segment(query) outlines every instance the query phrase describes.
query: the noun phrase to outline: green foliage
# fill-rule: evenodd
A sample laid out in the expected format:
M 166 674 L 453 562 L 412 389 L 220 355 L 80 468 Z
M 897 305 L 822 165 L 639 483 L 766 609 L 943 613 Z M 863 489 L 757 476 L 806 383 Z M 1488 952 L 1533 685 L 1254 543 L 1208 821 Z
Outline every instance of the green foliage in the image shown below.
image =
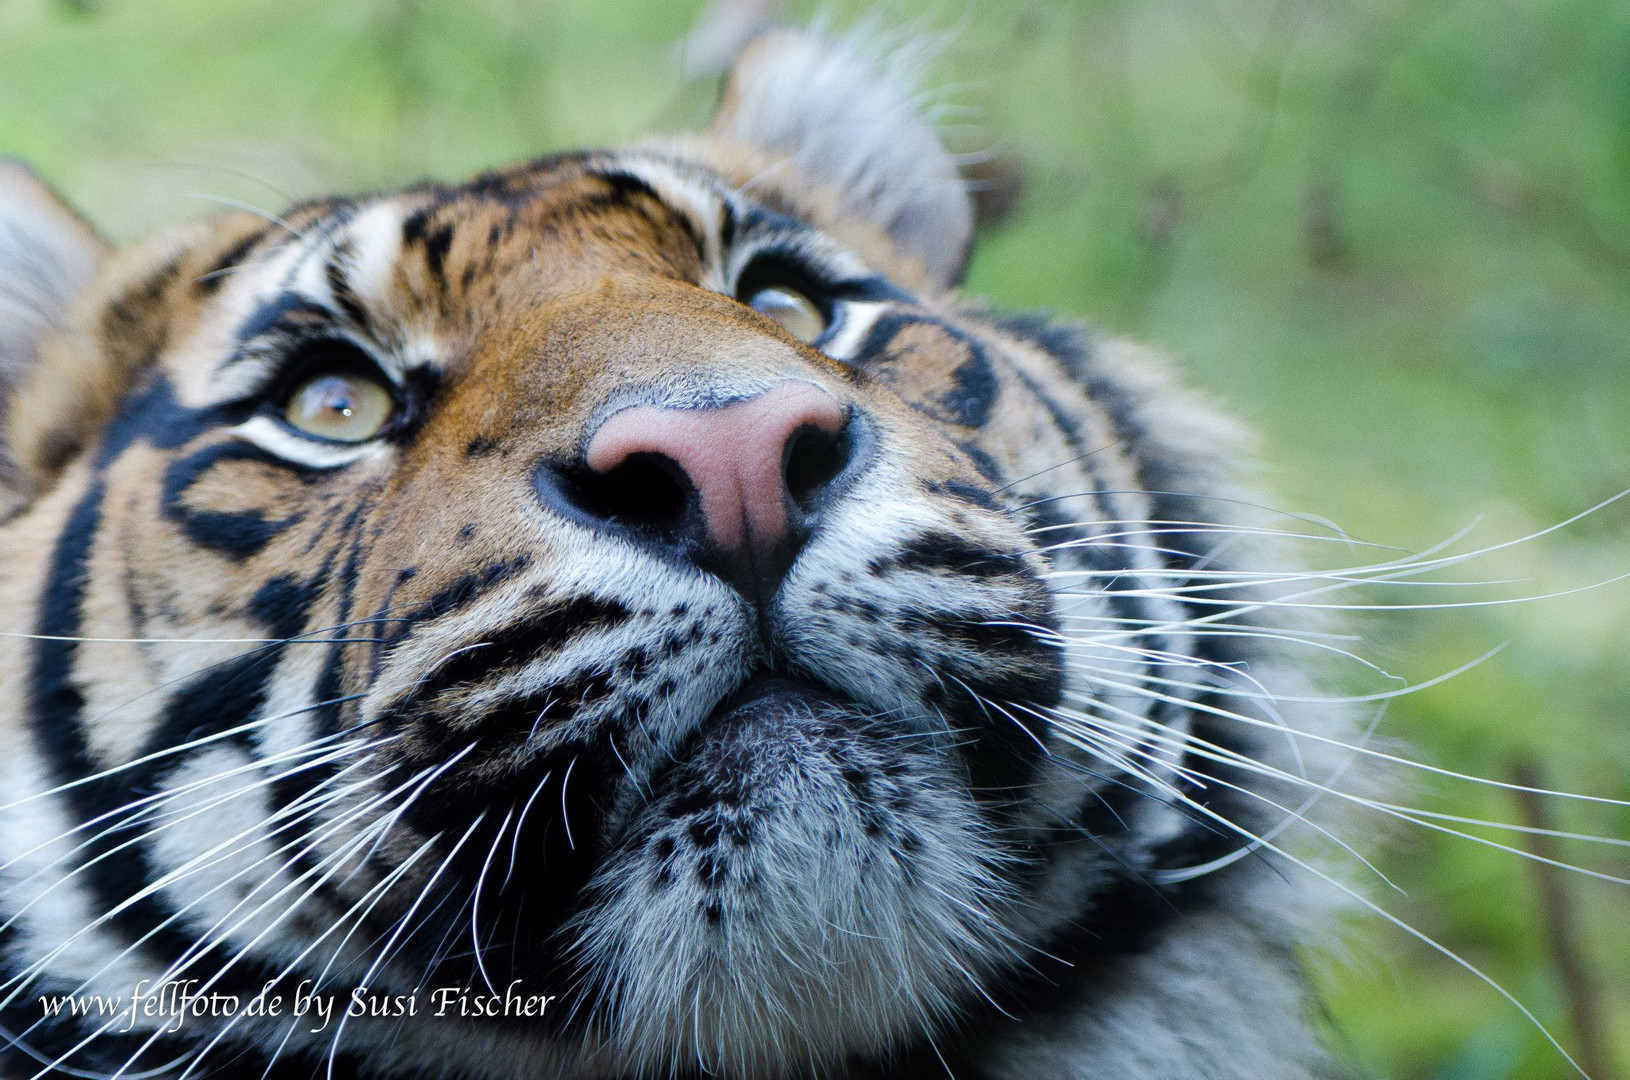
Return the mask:
M 991 148 L 1022 163 L 1027 186 L 1019 214 L 983 240 L 969 286 L 1011 307 L 1049 306 L 1170 348 L 1197 381 L 1262 430 L 1282 506 L 1330 518 L 1364 539 L 1421 549 L 1481 518 L 1468 543 L 1499 543 L 1553 524 L 1630 485 L 1630 10 L 1620 0 L 1279 0 L 1018 0 L 961 12 L 956 43 L 939 61 L 955 101 L 983 106 L 982 131 L 953 133 L 964 149 Z M 12 0 L 0 5 L 0 150 L 31 159 L 117 239 L 212 210 L 211 198 L 268 207 L 331 189 L 384 187 L 425 175 L 452 177 L 526 155 L 693 124 L 704 117 L 714 88 L 683 82 L 675 48 L 695 9 L 651 0 L 260 0 Z M 1549 787 L 1630 799 L 1630 583 L 1560 598 L 1436 613 L 1396 612 L 1362 619 L 1363 654 L 1414 682 L 1451 670 L 1504 640 L 1511 647 L 1471 672 L 1394 702 L 1381 731 L 1434 764 L 1508 781 L 1531 764 Z M 1330 1016 L 1360 1071 L 1386 1077 L 1562 1077 L 1571 1073 L 1530 1024 L 1470 974 L 1404 934 L 1376 928 L 1327 979 Z M 1511 855 L 1411 826 L 1381 866 L 1406 892 L 1375 886 L 1377 900 L 1511 989 L 1569 1046 L 1576 1046 L 1531 867 Z M 1391 602 L 1513 599 L 1581 587 L 1630 571 L 1630 499 L 1561 531 L 1478 559 L 1463 577 L 1518 583 L 1373 596 Z M 1630 1075 L 1630 887 L 1570 878 L 1567 885 L 1615 1069 Z M 1404 799 L 1441 813 L 1524 821 L 1509 793 L 1428 777 Z M 1630 833 L 1624 810 L 1551 801 L 1549 827 L 1622 838 Z M 1628 849 L 1561 842 L 1561 858 L 1630 877 Z M 1479 832 L 1521 847 L 1521 835 Z M 921 6 L 892 4 L 901 21 Z

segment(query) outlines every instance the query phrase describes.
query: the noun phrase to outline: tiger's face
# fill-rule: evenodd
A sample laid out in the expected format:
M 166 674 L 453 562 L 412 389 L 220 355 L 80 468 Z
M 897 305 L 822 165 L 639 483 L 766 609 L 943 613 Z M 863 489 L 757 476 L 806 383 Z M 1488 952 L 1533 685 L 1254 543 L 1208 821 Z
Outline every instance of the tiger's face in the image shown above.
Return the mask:
M 1209 540 L 1158 525 L 1197 519 L 1175 492 L 1225 492 L 1226 429 L 1178 396 L 1134 353 L 1037 320 L 1001 320 L 953 296 L 971 220 L 948 156 L 882 84 L 886 132 L 845 102 L 806 95 L 860 62 L 847 48 L 789 35 L 760 42 L 739 65 L 710 138 L 613 153 L 567 155 L 387 195 L 301 204 L 274 222 L 236 214 L 107 259 L 68 221 L 55 223 L 76 303 L 49 314 L 12 367 L 6 409 L 12 499 L 0 588 L 26 635 L 3 645 L 0 893 L 14 1058 L 96 1070 L 192 1061 L 203 1072 L 234 1052 L 306 1070 L 328 1059 L 379 1075 L 853 1075 L 942 1053 L 965 1058 L 1015 1016 L 1064 1024 L 1208 913 L 1224 871 L 1191 881 L 1183 871 L 1240 848 L 1242 835 L 1173 808 L 1199 686 L 1162 678 L 1160 654 L 1201 655 L 1161 575 L 1219 557 Z M 193 979 L 189 994 L 309 993 L 333 1013 L 324 1025 L 245 1013 L 182 1025 L 41 1025 L 35 999 L 46 990 L 123 992 Z M 1277 1061 L 1310 1061 L 1284 932 L 1254 928 L 1227 948 L 1265 964 L 1232 1009 L 1278 1008 Z M 1235 780 L 1204 797 L 1218 818 L 1247 831 L 1255 810 Z M 1207 734 L 1232 753 L 1270 754 L 1238 726 Z

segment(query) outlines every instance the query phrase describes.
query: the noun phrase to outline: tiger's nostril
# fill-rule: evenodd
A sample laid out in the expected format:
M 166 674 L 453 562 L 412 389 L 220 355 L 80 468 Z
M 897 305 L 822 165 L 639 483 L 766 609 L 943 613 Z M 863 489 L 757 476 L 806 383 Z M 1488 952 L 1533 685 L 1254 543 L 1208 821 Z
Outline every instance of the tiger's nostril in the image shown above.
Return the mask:
M 657 453 L 632 454 L 610 470 L 599 472 L 588 469 L 569 470 L 560 474 L 560 493 L 574 508 L 592 519 L 665 533 L 677 532 L 683 528 L 687 508 L 694 496 L 688 480 L 674 463 Z
M 596 526 L 623 529 L 685 549 L 697 562 L 733 580 L 751 578 L 756 590 L 779 579 L 815 523 L 835 482 L 852 469 L 857 459 L 854 417 L 827 392 L 806 383 L 785 382 L 748 399 L 717 407 L 683 409 L 636 406 L 610 415 L 591 435 L 582 461 L 573 467 L 540 469 L 539 488 L 545 499 Z
M 797 508 L 806 516 L 814 513 L 829 487 L 850 462 L 853 450 L 853 435 L 851 426 L 847 424 L 834 433 L 815 427 L 804 427 L 795 432 L 787 445 L 783 471 L 786 491 Z

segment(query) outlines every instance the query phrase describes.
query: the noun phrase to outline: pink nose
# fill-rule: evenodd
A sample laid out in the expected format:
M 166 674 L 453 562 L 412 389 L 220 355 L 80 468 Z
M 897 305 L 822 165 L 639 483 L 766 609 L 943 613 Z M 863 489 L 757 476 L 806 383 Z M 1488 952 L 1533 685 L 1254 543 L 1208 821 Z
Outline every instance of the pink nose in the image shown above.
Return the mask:
M 815 485 L 826 483 L 842 464 L 842 450 L 834 448 L 846 425 L 845 409 L 827 393 L 807 383 L 789 382 L 728 406 L 697 409 L 634 407 L 613 414 L 593 433 L 585 459 L 591 472 L 604 476 L 642 456 L 659 458 L 681 474 L 696 494 L 709 543 L 724 553 L 764 552 L 779 546 L 789 532 L 789 509 Z

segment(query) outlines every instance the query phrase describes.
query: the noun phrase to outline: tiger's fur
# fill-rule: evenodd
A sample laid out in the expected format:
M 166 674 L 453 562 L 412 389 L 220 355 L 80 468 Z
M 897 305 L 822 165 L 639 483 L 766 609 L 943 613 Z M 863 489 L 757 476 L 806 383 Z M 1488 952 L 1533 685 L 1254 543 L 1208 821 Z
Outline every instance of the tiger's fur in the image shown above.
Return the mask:
M 1221 531 L 1238 520 L 1243 437 L 1139 347 L 1045 318 L 1001 316 L 956 295 L 972 217 L 949 154 L 853 46 L 787 33 L 755 42 L 738 65 L 710 134 L 614 152 L 557 155 L 446 185 L 297 205 L 276 221 L 232 213 L 112 254 L 15 166 L 0 194 L 0 311 L 27 309 L 0 331 L 5 512 L 0 547 L 0 815 L 0 969 L 5 975 L 0 1075 L 346 1075 L 392 1077 L 1306 1077 L 1327 1075 L 1295 954 L 1328 930 L 1329 900 L 1246 841 L 1282 824 L 1301 793 L 1195 749 L 1310 773 L 1328 769 L 1312 741 L 1290 746 L 1274 725 L 1339 732 L 1340 717 L 1219 702 L 1200 674 L 1293 691 L 1297 677 L 1259 637 L 1191 634 L 1192 609 L 1168 589 L 1192 568 L 1275 568 L 1272 554 Z M 633 404 L 706 409 L 789 379 L 817 386 L 865 421 L 866 456 L 774 590 L 755 590 L 577 519 L 543 493 L 540 469 L 577 460 L 598 421 Z M 558 999 L 536 1019 L 354 1017 L 319 1030 L 285 1015 L 134 1024 L 41 1018 L 42 994 L 122 994 L 169 977 L 248 1000 L 264 986 L 332 995 L 519 986 Z M 346 448 L 304 439 L 264 409 L 301 351 L 340 337 L 361 349 L 395 381 L 407 416 L 390 438 Z M 737 301 L 739 275 L 756 257 L 831 288 L 837 321 L 817 350 Z M 728 704 L 769 672 L 808 681 L 826 695 L 805 709 Z

